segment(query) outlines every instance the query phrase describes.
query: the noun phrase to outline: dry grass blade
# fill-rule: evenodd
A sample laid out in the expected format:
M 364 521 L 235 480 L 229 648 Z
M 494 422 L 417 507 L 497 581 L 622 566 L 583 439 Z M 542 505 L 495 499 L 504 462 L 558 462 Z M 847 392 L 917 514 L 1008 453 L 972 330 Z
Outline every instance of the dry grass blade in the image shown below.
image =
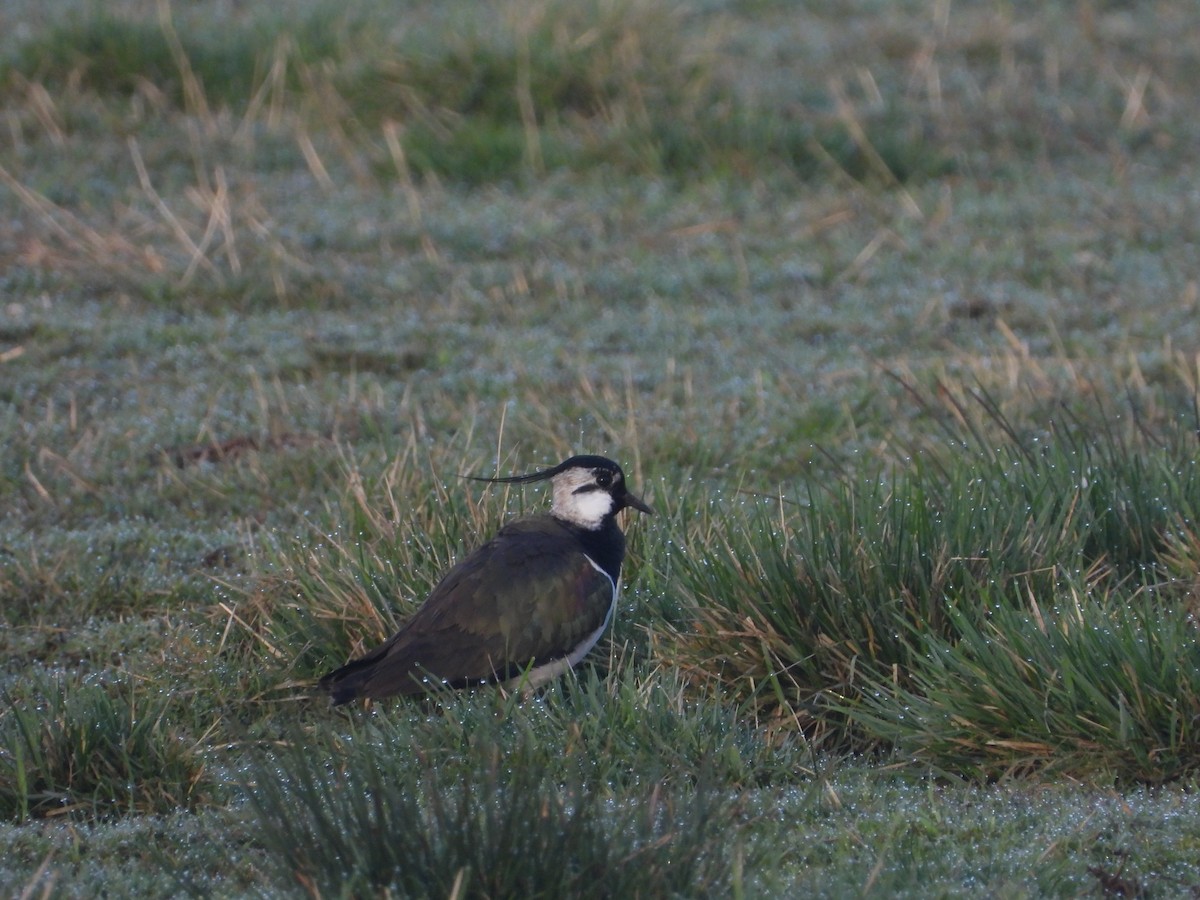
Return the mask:
M 193 240 L 184 226 L 154 189 L 135 139 L 129 138 L 128 145 L 142 190 L 151 201 L 170 230 L 189 258 L 189 264 L 181 280 L 181 284 L 186 284 L 197 266 L 202 266 L 219 284 L 223 284 L 223 276 L 207 257 L 207 245 L 215 229 L 211 227 L 206 231 L 202 247 Z M 210 216 L 210 223 L 215 224 L 215 219 Z
M 67 253 L 56 259 L 54 264 L 70 267 L 82 264 L 118 274 L 129 274 L 131 270 L 161 272 L 165 265 L 163 259 L 151 248 L 138 246 L 118 233 L 110 232 L 104 233 L 90 226 L 79 217 L 18 180 L 7 168 L 0 164 L 0 182 L 9 188 L 29 211 L 34 213 L 40 223 L 61 241 Z
M 43 881 L 55 854 L 52 849 L 45 857 L 24 886 L 19 896 L 19 900 L 31 900 L 41 882 L 41 897 L 45 900 L 53 896 L 54 887 L 58 877 L 56 872 Z

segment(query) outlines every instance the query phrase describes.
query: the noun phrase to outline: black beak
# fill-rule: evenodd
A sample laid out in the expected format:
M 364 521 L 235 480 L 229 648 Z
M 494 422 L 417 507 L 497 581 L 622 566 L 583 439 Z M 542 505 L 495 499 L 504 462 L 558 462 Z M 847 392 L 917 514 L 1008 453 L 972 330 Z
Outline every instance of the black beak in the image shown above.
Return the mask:
M 648 515 L 653 515 L 654 511 L 651 507 L 632 492 L 626 491 L 623 498 L 625 506 L 632 507 Z

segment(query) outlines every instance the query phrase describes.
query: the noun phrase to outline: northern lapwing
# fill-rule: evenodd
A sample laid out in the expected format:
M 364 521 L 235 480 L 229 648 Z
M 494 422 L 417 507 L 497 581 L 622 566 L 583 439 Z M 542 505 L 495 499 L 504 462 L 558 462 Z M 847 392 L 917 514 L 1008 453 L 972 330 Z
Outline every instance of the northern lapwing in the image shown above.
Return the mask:
M 597 642 L 611 620 L 617 601 L 626 540 L 615 516 L 628 506 L 650 515 L 651 508 L 627 488 L 621 466 L 600 455 L 576 455 L 551 468 L 524 475 L 474 479 L 496 483 L 524 484 L 548 480 L 553 484 L 550 513 L 519 518 L 505 525 L 496 536 L 455 565 L 441 580 L 424 603 L 393 637 L 372 651 L 323 677 L 320 683 L 337 706 L 358 699 L 420 694 L 435 686 L 459 688 L 506 682 L 531 690 L 573 668 Z

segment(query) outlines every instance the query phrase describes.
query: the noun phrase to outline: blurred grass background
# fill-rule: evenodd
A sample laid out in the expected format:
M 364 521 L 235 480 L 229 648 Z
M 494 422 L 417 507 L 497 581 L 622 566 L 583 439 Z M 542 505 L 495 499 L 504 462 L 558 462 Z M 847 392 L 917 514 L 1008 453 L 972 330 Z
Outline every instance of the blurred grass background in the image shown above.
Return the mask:
M 561 0 L 338 5 L 310 0 L 280 10 L 215 1 L 56 2 L 0 10 L 0 435 L 0 881 L 7 893 L 534 895 L 1185 894 L 1196 891 L 1199 533 L 1200 232 L 1200 13 L 1192 3 L 704 2 Z M 583 450 L 616 457 L 661 515 L 632 524 L 625 596 L 612 632 L 577 674 L 526 705 L 490 692 L 340 715 L 313 696 L 312 679 L 394 629 L 455 558 L 543 496 L 469 486 L 458 475 L 521 471 Z

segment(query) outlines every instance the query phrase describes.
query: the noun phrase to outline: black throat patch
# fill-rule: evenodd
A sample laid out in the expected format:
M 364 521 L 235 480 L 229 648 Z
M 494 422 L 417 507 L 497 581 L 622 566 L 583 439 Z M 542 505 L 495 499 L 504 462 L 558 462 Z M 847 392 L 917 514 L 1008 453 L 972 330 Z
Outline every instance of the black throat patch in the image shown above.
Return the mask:
M 585 553 L 616 583 L 619 579 L 626 546 L 625 536 L 613 516 L 607 516 L 599 528 L 593 530 L 568 522 L 563 523 L 575 536 Z

